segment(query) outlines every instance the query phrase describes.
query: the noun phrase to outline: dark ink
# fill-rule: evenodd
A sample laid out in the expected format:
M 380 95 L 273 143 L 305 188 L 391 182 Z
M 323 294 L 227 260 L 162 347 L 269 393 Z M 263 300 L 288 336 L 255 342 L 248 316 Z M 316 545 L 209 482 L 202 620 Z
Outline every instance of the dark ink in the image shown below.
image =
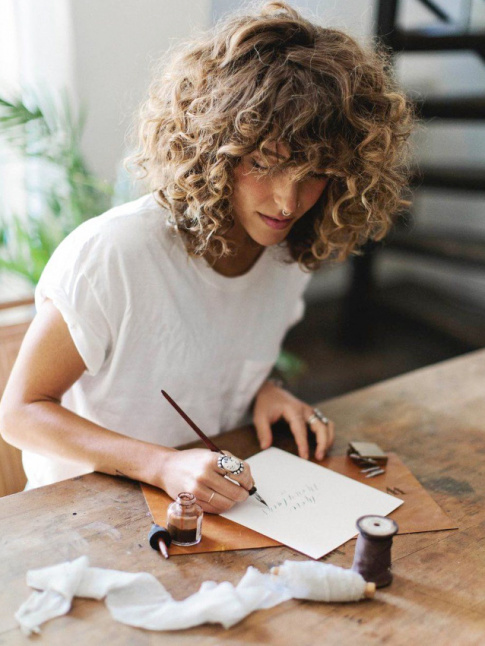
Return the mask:
M 184 492 L 179 494 L 177 498 L 169 507 L 167 511 L 167 528 L 171 536 L 172 541 L 175 545 L 186 546 L 194 545 L 200 542 L 203 514 L 203 510 L 196 502 L 195 496 L 192 493 Z
M 182 529 L 176 526 L 169 523 L 168 526 L 168 530 L 172 538 L 172 542 L 175 544 L 190 545 L 194 544 L 199 541 L 197 541 L 197 526 L 192 529 Z
M 286 509 L 296 511 L 310 505 L 315 505 L 317 501 L 315 493 L 319 491 L 317 484 L 313 483 L 291 492 L 283 490 L 280 494 L 278 501 L 266 509 L 260 509 L 265 515 L 269 515 L 282 509 Z

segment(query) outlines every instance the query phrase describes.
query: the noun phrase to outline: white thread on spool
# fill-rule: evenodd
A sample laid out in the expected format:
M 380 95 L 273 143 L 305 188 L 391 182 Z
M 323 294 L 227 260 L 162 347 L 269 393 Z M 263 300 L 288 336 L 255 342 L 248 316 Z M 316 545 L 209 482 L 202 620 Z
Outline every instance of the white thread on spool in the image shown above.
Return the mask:
M 313 561 L 298 562 L 294 561 L 285 561 L 283 565 L 271 569 L 271 573 L 278 577 L 278 581 L 284 585 L 294 598 L 331 602 L 350 602 L 373 597 L 375 592 L 375 584 L 371 582 L 366 582 L 362 576 L 357 572 L 332 565 Z

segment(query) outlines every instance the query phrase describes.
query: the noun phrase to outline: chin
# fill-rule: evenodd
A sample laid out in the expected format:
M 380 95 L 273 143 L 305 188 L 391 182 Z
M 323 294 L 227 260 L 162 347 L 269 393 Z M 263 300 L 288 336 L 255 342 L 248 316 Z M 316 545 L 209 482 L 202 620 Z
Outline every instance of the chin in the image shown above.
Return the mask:
M 283 235 L 278 235 L 280 236 L 272 235 L 267 235 L 251 236 L 254 242 L 255 242 L 263 247 L 270 247 L 279 244 L 285 240 L 287 236 L 287 234 Z
M 279 244 L 284 241 L 287 237 L 292 227 L 290 227 L 283 231 L 273 231 L 267 228 L 263 229 L 256 226 L 252 231 L 248 230 L 247 232 L 250 238 L 256 243 L 264 247 L 268 247 L 273 246 Z

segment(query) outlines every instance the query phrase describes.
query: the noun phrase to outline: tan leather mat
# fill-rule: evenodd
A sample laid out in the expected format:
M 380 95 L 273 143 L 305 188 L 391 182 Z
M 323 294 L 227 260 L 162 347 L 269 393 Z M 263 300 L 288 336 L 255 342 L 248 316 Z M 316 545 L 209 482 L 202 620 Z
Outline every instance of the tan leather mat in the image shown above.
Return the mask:
M 346 456 L 335 456 L 327 458 L 319 464 L 341 474 L 352 478 L 365 484 L 402 499 L 405 503 L 389 515 L 399 524 L 399 534 L 454 529 L 458 528 L 427 492 L 395 453 L 389 453 L 389 460 L 386 466 L 386 473 L 373 478 L 365 478 L 365 474 L 360 473 L 361 467 L 357 466 Z M 186 554 L 279 546 L 279 543 L 252 530 L 216 515 L 205 514 L 203 522 L 202 539 L 198 545 L 186 548 L 175 546 L 170 546 L 170 554 Z M 167 507 L 172 501 L 165 492 L 143 483 L 141 487 L 154 521 L 160 525 L 165 526 Z

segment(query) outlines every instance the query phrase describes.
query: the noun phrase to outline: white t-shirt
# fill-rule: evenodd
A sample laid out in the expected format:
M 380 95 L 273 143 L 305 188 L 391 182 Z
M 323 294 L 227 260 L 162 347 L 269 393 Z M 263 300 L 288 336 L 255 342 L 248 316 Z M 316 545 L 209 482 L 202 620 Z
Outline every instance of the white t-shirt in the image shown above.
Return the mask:
M 64 318 L 87 370 L 62 398 L 63 406 L 100 425 L 128 436 L 167 446 L 176 446 L 196 439 L 194 432 L 160 394 L 163 387 L 209 436 L 239 425 L 253 398 L 277 359 L 285 332 L 303 315 L 302 295 L 309 278 L 295 263 L 284 263 L 282 248 L 267 248 L 249 272 L 239 277 L 224 277 L 213 270 L 203 258 L 189 258 L 180 235 L 167 224 L 167 214 L 150 194 L 83 223 L 60 244 L 46 267 L 36 290 L 37 309 L 46 298 L 51 299 Z M 24 452 L 23 461 L 30 486 L 39 486 L 84 473 L 83 465 Z

